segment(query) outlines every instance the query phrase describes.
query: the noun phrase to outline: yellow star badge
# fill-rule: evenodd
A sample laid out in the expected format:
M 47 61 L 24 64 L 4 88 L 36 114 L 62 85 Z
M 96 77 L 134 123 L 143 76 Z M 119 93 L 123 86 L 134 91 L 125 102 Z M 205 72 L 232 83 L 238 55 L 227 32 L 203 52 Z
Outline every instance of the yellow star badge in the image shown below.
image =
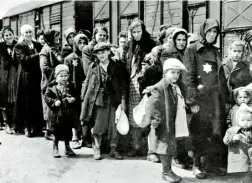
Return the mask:
M 204 65 L 203 66 L 203 72 L 204 70 L 207 74 L 208 73 L 212 71 L 212 65 L 211 65 L 207 63 Z

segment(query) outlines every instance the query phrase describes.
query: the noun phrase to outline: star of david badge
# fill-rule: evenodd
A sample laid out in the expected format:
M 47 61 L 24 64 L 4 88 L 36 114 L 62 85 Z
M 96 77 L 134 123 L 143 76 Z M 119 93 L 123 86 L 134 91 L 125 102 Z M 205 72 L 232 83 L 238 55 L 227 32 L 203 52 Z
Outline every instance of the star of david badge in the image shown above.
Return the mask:
M 212 65 L 211 65 L 207 63 L 204 65 L 203 66 L 203 72 L 204 70 L 207 74 L 212 71 Z

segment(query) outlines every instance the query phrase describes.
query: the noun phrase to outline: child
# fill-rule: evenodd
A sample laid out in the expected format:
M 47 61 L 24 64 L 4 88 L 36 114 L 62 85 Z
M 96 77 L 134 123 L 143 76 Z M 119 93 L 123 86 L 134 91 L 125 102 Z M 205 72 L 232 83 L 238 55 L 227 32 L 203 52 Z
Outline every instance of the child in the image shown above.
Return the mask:
M 75 154 L 70 147 L 69 142 L 72 137 L 72 130 L 73 124 L 72 124 L 75 119 L 76 115 L 75 115 L 74 111 L 76 111 L 75 102 L 76 98 L 75 93 L 75 89 L 74 84 L 68 81 L 69 77 L 69 67 L 63 64 L 58 64 L 55 69 L 55 76 L 56 80 L 49 84 L 48 88 L 46 90 L 45 96 L 45 101 L 48 106 L 50 110 L 48 114 L 48 120 L 51 120 L 51 124 L 50 129 L 54 135 L 53 144 L 53 158 L 60 158 L 58 148 L 58 144 L 59 140 L 63 137 L 65 142 L 65 155 L 70 156 L 75 156 Z
M 182 71 L 188 71 L 185 67 L 179 60 L 174 58 L 170 58 L 165 61 L 163 67 L 163 79 L 158 83 L 153 91 L 152 91 L 147 104 L 147 109 L 146 114 L 150 114 L 149 118 L 151 121 L 151 133 L 156 135 L 157 143 L 149 144 L 149 149 L 153 152 L 159 154 L 160 158 L 163 168 L 162 178 L 166 181 L 171 182 L 179 182 L 181 179 L 181 177 L 177 175 L 171 170 L 171 166 L 172 156 L 176 154 L 176 142 L 175 138 L 182 137 L 186 137 L 189 135 L 188 130 L 186 118 L 185 103 L 184 98 L 181 93 L 180 87 L 176 83 L 179 78 Z
M 103 137 L 108 132 L 108 138 L 110 142 L 110 156 L 116 159 L 124 159 L 116 150 L 119 138 L 119 135 L 116 128 L 115 119 L 115 111 L 120 103 L 122 108 L 125 112 L 126 108 L 125 98 L 126 96 L 126 80 L 124 76 L 124 71 L 121 65 L 116 62 L 112 61 L 110 57 L 110 44 L 102 42 L 98 42 L 94 47 L 94 51 L 92 52 L 96 55 L 97 60 L 90 65 L 88 72 L 87 77 L 84 82 L 81 95 L 83 100 L 82 105 L 81 114 L 80 118 L 82 122 L 82 125 L 86 125 L 91 124 L 91 119 L 95 122 L 92 131 L 94 142 L 93 141 L 94 158 L 96 160 L 101 160 L 101 154 L 100 149 Z
M 243 87 L 236 88 L 238 89 L 233 90 L 233 93 L 236 104 L 231 108 L 227 117 L 227 122 L 228 128 L 233 127 L 231 126 L 236 126 L 238 125 L 237 120 L 237 112 L 239 108 L 242 103 L 249 105 L 249 104 L 251 97 L 251 93 L 248 91 Z
M 238 125 L 232 127 L 228 129 L 223 140 L 224 142 L 228 147 L 228 152 L 229 150 L 228 157 L 228 173 L 241 172 L 245 172 L 250 171 L 251 158 L 252 138 L 252 108 L 248 107 L 246 104 L 242 104 L 238 110 L 237 113 Z

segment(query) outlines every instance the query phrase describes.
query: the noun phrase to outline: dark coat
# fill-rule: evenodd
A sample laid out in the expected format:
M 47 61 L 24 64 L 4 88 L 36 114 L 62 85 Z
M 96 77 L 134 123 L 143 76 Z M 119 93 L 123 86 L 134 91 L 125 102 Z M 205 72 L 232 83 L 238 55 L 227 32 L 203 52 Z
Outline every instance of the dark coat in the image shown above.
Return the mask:
M 18 120 L 36 120 L 37 124 L 43 119 L 42 105 L 41 94 L 41 84 L 40 86 L 41 78 L 41 73 L 39 59 L 39 53 L 42 47 L 40 43 L 33 41 L 34 49 L 31 49 L 25 41 L 17 43 L 14 49 L 15 56 L 14 58 L 18 61 L 17 86 L 17 101 L 15 107 L 15 118 Z
M 39 55 L 40 57 L 40 67 L 42 72 L 42 76 L 41 87 L 42 93 L 45 93 L 46 88 L 48 84 L 54 80 L 54 73 L 55 67 L 59 64 L 61 64 L 61 61 L 58 60 L 56 54 L 55 55 L 56 50 L 52 50 L 55 48 L 52 48 L 46 44 L 45 44 L 42 49 Z
M 16 83 L 16 75 L 18 62 L 13 59 L 13 55 L 12 53 L 16 42 L 15 40 L 11 46 L 7 46 L 5 42 L 1 42 L 0 45 L 0 97 L 0 107 L 6 107 L 7 102 L 13 103 L 14 101 L 15 103 Z M 12 50 L 11 51 L 10 54 L 8 53 L 8 49 Z
M 82 58 L 83 68 L 85 75 L 87 75 L 89 67 L 90 64 L 95 61 L 95 56 L 93 54 L 93 49 L 96 44 L 96 43 L 93 39 L 90 43 L 89 41 L 89 44 L 85 46 L 84 47 L 82 51 Z
M 151 137 L 156 136 L 157 140 L 156 139 L 155 147 L 150 147 L 150 150 L 158 154 L 165 154 L 172 155 L 176 154 L 175 128 L 175 121 L 174 114 L 176 117 L 177 104 L 173 104 L 171 96 L 169 94 L 167 86 L 165 86 L 164 80 L 162 80 L 156 85 L 157 87 L 152 91 L 151 95 L 148 100 L 146 108 L 146 113 L 151 121 L 151 125 L 152 124 L 154 123 L 159 125 L 156 129 L 152 128 L 150 133 L 152 134 Z
M 87 76 L 84 82 L 82 89 L 82 93 L 81 95 L 83 100 L 82 105 L 81 111 L 80 120 L 84 122 L 89 122 L 93 112 L 93 110 L 99 89 L 100 89 L 101 81 L 100 70 L 99 72 L 100 67 L 98 63 L 94 61 L 94 63 L 90 65 Z M 111 102 L 114 107 L 116 107 L 123 101 L 121 100 L 125 100 L 126 94 L 126 79 L 124 78 L 123 69 L 121 65 L 111 60 L 108 66 L 107 75 L 108 73 L 107 87 L 112 101 Z
M 69 55 L 73 52 L 73 47 L 67 44 L 65 44 L 62 49 L 61 55 L 63 59 Z
M 58 125 L 63 125 L 68 128 L 71 129 L 77 117 L 76 114 L 76 102 L 69 104 L 67 100 L 66 100 L 64 96 L 61 96 L 57 88 L 56 89 L 57 83 L 58 82 L 52 81 L 48 86 L 44 95 L 44 99 L 50 110 L 49 109 L 48 118 L 49 130 L 53 132 Z M 68 89 L 68 94 L 75 98 L 76 98 L 76 91 L 73 83 L 71 82 L 70 81 L 67 87 Z M 53 104 L 58 100 L 62 101 L 61 102 L 61 105 L 58 107 Z

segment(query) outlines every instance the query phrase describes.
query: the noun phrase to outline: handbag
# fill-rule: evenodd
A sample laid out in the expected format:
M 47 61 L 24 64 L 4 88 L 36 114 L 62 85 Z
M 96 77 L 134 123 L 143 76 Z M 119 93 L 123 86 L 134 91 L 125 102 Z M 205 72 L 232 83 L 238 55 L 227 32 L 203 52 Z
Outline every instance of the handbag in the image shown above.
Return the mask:
M 127 116 L 123 110 L 121 109 L 121 105 L 119 105 L 115 113 L 115 119 L 116 127 L 118 131 L 121 135 L 125 135 L 128 134 L 129 130 L 129 122 Z
M 148 118 L 147 120 L 146 109 L 147 104 L 148 100 L 148 97 L 146 93 L 140 102 L 133 110 L 133 118 L 135 122 L 139 127 L 144 128 L 150 124 L 150 120 Z

